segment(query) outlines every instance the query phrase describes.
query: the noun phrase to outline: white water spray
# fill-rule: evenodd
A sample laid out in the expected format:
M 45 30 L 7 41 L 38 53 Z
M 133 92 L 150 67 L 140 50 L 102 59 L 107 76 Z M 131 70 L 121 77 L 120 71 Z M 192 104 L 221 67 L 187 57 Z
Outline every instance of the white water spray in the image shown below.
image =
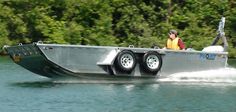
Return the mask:
M 203 71 L 195 72 L 185 72 L 173 74 L 167 77 L 168 78 L 158 79 L 159 82 L 196 82 L 213 83 L 236 83 L 236 69 L 234 68 L 220 68 L 222 69 L 212 70 Z
M 208 83 L 229 84 L 236 84 L 236 68 L 231 68 L 227 67 L 229 68 L 223 68 L 215 70 L 210 70 L 194 72 L 184 72 L 172 74 L 169 76 L 165 78 L 157 79 L 156 81 L 150 80 L 128 80 L 94 80 L 78 79 L 60 80 L 54 80 L 53 83 L 93 83 L 100 83 L 104 84 L 117 83 L 125 83 L 123 84 L 132 83 L 156 83 L 165 82 L 184 83 L 197 83 L 199 84 L 204 83 Z

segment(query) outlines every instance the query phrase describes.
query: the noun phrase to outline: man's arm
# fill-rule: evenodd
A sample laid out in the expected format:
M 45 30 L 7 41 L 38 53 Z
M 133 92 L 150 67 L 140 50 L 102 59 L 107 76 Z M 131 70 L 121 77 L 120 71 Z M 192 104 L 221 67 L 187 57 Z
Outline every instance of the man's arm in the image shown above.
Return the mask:
M 183 41 L 180 39 L 179 38 L 178 44 L 181 50 L 185 49 L 185 45 Z

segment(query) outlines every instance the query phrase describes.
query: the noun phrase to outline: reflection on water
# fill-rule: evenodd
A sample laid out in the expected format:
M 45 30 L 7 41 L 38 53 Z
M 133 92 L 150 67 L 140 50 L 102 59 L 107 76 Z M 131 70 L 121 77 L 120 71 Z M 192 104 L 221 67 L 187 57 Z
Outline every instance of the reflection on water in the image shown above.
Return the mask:
M 52 81 L 35 81 L 33 82 L 18 82 L 10 84 L 12 86 L 22 87 L 31 88 L 50 88 L 63 85 L 64 84 L 55 83 Z

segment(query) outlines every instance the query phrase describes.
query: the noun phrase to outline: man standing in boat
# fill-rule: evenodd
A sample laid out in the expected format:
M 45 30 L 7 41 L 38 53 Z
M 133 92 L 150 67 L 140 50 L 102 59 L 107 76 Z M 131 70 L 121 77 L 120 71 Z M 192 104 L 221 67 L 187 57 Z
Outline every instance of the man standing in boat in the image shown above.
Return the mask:
M 169 35 L 169 37 L 167 41 L 166 47 L 167 49 L 178 50 L 185 50 L 185 45 L 183 41 L 181 41 L 183 40 L 178 37 L 178 32 L 175 30 L 170 30 Z

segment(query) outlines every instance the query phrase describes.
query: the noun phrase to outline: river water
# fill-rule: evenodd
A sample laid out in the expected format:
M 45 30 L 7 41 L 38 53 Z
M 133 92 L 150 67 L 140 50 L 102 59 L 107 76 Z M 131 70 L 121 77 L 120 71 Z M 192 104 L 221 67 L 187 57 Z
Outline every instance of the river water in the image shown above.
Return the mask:
M 174 74 L 168 78 L 159 80 L 155 83 L 135 83 L 131 84 L 123 83 L 77 83 L 74 81 L 52 81 L 49 79 L 34 74 L 13 63 L 8 57 L 0 57 L 0 112 L 236 112 L 236 60 L 230 60 L 229 63 L 230 67 L 224 69 L 205 71 Z

